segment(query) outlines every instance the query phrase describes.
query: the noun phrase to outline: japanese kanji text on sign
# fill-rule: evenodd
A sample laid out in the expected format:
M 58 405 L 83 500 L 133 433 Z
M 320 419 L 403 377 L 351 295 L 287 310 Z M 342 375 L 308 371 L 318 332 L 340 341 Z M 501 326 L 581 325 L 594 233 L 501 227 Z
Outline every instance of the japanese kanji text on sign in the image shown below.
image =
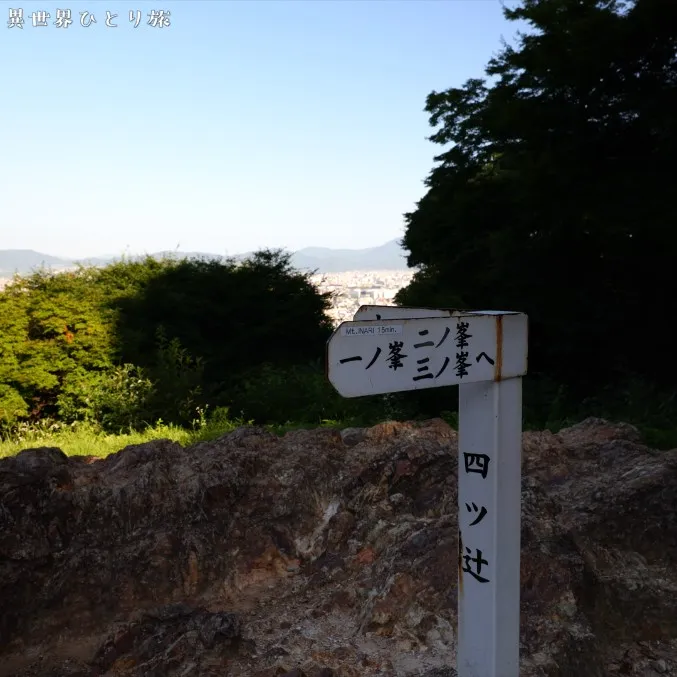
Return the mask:
M 335 388 L 345 397 L 353 397 L 485 381 L 491 381 L 520 376 L 526 373 L 527 359 L 525 350 L 527 329 L 526 316 L 518 313 L 506 314 L 479 312 L 445 317 L 438 317 L 382 321 L 376 324 L 372 321 L 345 322 L 340 325 L 329 340 L 327 348 L 328 375 Z M 505 332 L 506 338 L 518 336 L 524 340 L 503 340 L 503 327 L 508 325 L 511 331 Z

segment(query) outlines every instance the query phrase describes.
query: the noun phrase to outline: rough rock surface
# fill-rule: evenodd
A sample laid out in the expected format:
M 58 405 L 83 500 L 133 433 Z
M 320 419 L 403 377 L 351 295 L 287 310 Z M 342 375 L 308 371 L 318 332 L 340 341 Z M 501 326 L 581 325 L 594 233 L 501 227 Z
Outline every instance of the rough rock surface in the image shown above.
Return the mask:
M 130 447 L 103 460 L 69 458 L 55 448 L 32 449 L 0 462 L 0 677 L 103 677 L 246 676 L 330 677 L 376 675 L 452 677 L 455 658 L 457 527 L 456 516 L 457 434 L 440 420 L 418 423 L 385 423 L 366 430 L 291 432 L 280 439 L 260 429 L 242 428 L 217 440 L 185 449 L 166 440 Z M 592 419 L 558 434 L 540 432 L 524 434 L 523 472 L 521 661 L 523 677 L 580 677 L 677 675 L 677 451 L 656 452 L 641 445 L 635 428 Z

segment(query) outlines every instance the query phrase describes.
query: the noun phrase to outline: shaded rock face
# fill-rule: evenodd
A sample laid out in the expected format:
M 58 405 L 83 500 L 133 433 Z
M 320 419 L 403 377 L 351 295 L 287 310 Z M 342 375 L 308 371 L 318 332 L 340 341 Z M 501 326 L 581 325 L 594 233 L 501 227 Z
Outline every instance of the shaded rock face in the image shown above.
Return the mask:
M 312 677 L 379 675 L 453 677 L 456 654 L 457 434 L 440 420 L 418 423 L 385 423 L 369 429 L 296 431 L 279 438 L 255 428 L 242 428 L 218 440 L 184 449 L 166 440 L 130 447 L 101 461 L 71 458 L 54 448 L 32 449 L 0 462 L 0 676 L 154 677 L 229 675 Z M 526 677 L 580 677 L 677 675 L 677 452 L 655 452 L 641 445 L 635 428 L 592 419 L 556 435 L 546 432 L 524 434 L 522 522 L 521 676 Z

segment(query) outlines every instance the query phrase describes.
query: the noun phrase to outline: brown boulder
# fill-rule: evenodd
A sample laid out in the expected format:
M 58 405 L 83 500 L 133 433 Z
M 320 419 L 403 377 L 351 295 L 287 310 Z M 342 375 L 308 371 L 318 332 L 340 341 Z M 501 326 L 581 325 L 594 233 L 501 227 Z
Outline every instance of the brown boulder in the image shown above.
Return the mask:
M 98 462 L 84 462 L 51 448 L 29 450 L 0 462 L 0 677 L 200 675 L 342 677 L 368 675 L 451 677 L 455 660 L 457 524 L 456 519 L 457 434 L 439 419 L 423 423 L 386 422 L 370 429 L 297 431 L 280 438 L 256 428 L 242 428 L 217 440 L 185 449 L 166 440 L 131 447 Z M 643 446 L 634 427 L 592 419 L 556 434 L 545 432 L 525 433 L 523 455 L 521 677 L 583 677 L 677 675 L 677 452 L 657 452 Z

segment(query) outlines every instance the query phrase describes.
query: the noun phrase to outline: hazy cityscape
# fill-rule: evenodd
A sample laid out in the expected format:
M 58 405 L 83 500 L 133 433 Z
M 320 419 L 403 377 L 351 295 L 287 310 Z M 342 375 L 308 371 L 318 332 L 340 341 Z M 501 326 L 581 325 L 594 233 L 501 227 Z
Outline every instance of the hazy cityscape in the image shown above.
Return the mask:
M 359 271 L 318 274 L 311 278 L 321 292 L 333 292 L 332 306 L 328 314 L 336 324 L 347 320 L 351 320 L 356 310 L 362 305 L 395 305 L 394 298 L 399 290 L 410 283 L 414 271 L 388 270 L 378 271 Z

